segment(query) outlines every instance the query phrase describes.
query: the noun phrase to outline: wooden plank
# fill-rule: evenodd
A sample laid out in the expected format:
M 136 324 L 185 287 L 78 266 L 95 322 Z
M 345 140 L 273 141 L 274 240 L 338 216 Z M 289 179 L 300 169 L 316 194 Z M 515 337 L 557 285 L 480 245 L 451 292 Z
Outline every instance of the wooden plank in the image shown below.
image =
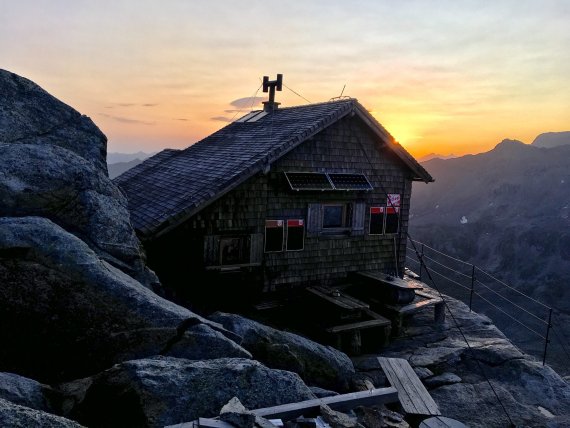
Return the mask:
M 421 382 L 407 361 L 403 359 L 378 357 L 379 363 L 392 386 L 397 389 L 401 405 L 405 412 L 409 414 L 434 416 L 441 415 L 439 408 L 425 387 Z
M 449 418 L 441 416 L 437 416 L 435 417 L 429 418 L 425 420 L 420 423 L 419 428 L 467 428 L 467 426 L 460 422 L 456 420 Z
M 200 418 L 199 417 L 198 422 L 199 427 L 206 428 L 236 428 L 231 424 L 218 419 L 204 418 Z
M 377 327 L 385 326 L 392 323 L 388 320 L 384 321 L 382 320 L 375 319 L 353 323 L 335 326 L 330 328 L 325 329 L 328 332 L 334 334 L 346 331 L 361 329 Z
M 198 421 L 192 421 L 190 422 L 186 422 L 172 425 L 164 426 L 164 428 L 198 428 Z
M 389 276 L 381 272 L 375 271 L 360 271 L 355 274 L 362 278 L 382 283 L 384 285 L 404 289 L 422 289 L 423 287 L 417 284 L 411 284 L 397 277 Z M 391 278 L 391 280 L 388 279 Z
M 421 382 L 407 361 L 404 360 L 394 365 L 402 376 L 407 378 L 407 382 L 403 382 L 410 393 L 417 393 L 419 399 L 418 403 L 421 401 L 426 412 L 430 414 L 441 414 L 437 405 L 425 387 Z M 422 406 L 418 404 L 418 407 Z
M 435 299 L 427 299 L 418 302 L 409 304 L 401 307 L 394 305 L 384 305 L 387 307 L 398 312 L 400 314 L 408 314 L 413 313 L 421 309 L 426 306 L 431 305 L 438 303 Z
M 307 291 L 343 309 L 352 310 L 356 310 L 360 309 L 369 308 L 369 305 L 348 295 L 342 294 L 337 290 L 331 288 L 320 286 L 316 286 L 312 287 L 308 287 Z M 332 293 L 336 292 L 341 295 L 335 295 Z
M 359 406 L 370 406 L 380 404 L 393 403 L 398 401 L 398 394 L 396 389 L 392 387 L 371 390 L 339 395 L 320 399 L 315 399 L 254 410 L 252 411 L 255 415 L 267 418 L 277 418 L 287 420 L 300 416 L 318 412 L 320 406 L 323 404 L 330 406 L 333 410 L 343 411 L 347 411 Z

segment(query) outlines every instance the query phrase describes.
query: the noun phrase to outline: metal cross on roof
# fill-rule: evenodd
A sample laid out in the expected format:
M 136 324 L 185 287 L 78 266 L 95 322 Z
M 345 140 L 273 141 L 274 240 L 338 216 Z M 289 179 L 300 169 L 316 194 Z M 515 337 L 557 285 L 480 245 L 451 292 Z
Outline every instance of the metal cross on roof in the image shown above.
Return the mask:
M 263 92 L 269 92 L 269 100 L 264 102 L 263 101 L 264 107 L 264 111 L 270 112 L 276 109 L 280 103 L 275 102 L 275 90 L 282 91 L 282 86 L 283 74 L 277 74 L 276 80 L 270 81 L 268 76 L 263 76 Z

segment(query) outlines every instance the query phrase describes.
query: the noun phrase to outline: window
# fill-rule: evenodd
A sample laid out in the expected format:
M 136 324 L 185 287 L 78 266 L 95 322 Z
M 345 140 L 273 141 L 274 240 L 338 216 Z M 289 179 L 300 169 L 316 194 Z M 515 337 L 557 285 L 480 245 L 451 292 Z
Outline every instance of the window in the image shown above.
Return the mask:
M 372 206 L 374 207 L 370 207 L 370 217 L 369 234 L 372 235 L 393 234 L 398 233 L 399 225 L 399 207 Z
M 265 252 L 278 252 L 283 251 L 284 229 L 284 220 L 266 220 L 265 225 Z
M 370 222 L 369 235 L 379 235 L 383 234 L 385 215 L 385 207 L 374 206 L 376 207 L 370 207 Z
M 258 266 L 261 264 L 263 255 L 263 234 L 259 233 L 249 234 L 245 233 L 226 235 L 206 235 L 204 238 L 204 264 L 207 269 L 218 269 L 228 266 Z
M 248 264 L 250 261 L 250 236 L 222 236 L 219 241 L 219 255 L 220 265 L 233 265 Z
M 386 211 L 385 234 L 391 234 L 398 233 L 399 221 L 399 207 L 386 207 Z
M 287 222 L 287 238 L 286 247 L 287 251 L 299 251 L 304 249 L 304 219 L 288 219 Z
M 323 213 L 322 222 L 322 228 L 326 229 L 345 228 L 350 227 L 351 224 L 352 204 L 324 204 L 322 212 Z

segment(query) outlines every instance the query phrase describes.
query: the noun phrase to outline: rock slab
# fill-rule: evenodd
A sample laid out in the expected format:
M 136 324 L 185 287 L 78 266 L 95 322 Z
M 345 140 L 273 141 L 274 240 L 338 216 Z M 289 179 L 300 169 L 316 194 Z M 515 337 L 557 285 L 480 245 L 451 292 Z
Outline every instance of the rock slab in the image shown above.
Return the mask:
M 82 241 L 47 219 L 38 217 L 0 218 L 0 342 L 0 370 L 16 372 L 46 383 L 58 382 L 91 375 L 125 360 L 169 353 L 190 358 L 249 357 L 249 353 L 222 334 L 225 330 L 220 325 L 202 318 L 188 310 L 158 296 L 118 269 L 104 261 Z
M 316 398 L 296 374 L 284 371 L 269 369 L 258 362 L 246 359 L 234 359 L 228 358 L 204 361 L 193 361 L 168 357 L 155 357 L 147 359 L 124 362 L 94 377 L 81 381 L 79 387 L 74 383 L 63 385 L 62 391 L 69 391 L 73 418 L 91 427 L 120 427 L 125 426 L 158 427 L 191 421 L 199 417 L 215 417 L 229 400 L 236 396 L 249 410 Z
M 343 353 L 329 346 L 322 345 L 293 333 L 280 331 L 238 315 L 217 312 L 208 318 L 219 323 L 242 338 L 241 345 L 251 353 L 253 357 L 270 367 L 297 372 L 307 384 L 338 391 L 345 391 L 349 389 L 350 383 L 355 371 L 351 360 Z

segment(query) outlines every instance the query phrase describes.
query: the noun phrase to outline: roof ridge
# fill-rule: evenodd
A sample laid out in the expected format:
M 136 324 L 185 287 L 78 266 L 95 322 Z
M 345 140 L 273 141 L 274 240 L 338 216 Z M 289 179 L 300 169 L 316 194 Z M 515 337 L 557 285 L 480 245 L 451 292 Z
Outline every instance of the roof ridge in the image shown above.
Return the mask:
M 298 108 L 308 108 L 317 106 L 324 105 L 347 103 L 353 103 L 358 102 L 357 98 L 348 97 L 346 98 L 333 100 L 333 99 L 326 101 L 318 102 L 316 103 L 302 104 L 280 107 L 275 110 L 276 112 L 286 110 Z M 243 117 L 248 114 L 253 113 L 264 111 L 262 108 L 257 110 L 252 110 L 246 113 Z

